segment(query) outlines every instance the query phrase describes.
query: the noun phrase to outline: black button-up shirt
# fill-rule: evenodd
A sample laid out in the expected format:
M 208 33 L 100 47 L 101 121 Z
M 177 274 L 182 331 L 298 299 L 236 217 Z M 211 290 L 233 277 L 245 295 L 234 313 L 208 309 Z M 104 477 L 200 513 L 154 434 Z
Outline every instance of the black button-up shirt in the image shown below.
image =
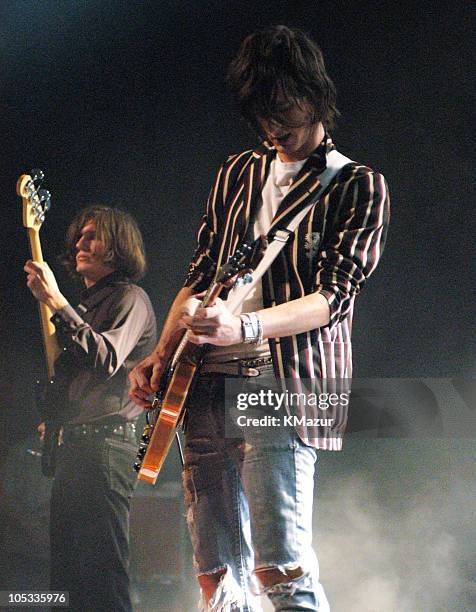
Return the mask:
M 156 321 L 151 303 L 144 290 L 126 280 L 116 272 L 102 279 L 81 293 L 81 302 L 76 309 L 68 305 L 56 313 L 51 319 L 55 325 L 60 346 L 64 350 L 54 365 L 58 378 L 66 382 L 67 396 L 64 407 L 64 422 L 81 423 L 112 417 L 129 420 L 136 418 L 141 411 L 127 396 L 128 374 L 135 364 L 152 352 L 156 342 Z

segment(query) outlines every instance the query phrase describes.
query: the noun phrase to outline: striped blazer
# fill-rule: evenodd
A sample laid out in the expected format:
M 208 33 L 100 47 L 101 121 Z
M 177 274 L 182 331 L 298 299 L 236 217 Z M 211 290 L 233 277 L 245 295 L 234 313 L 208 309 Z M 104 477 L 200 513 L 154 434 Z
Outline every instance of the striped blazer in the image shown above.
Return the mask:
M 290 382 L 291 388 L 298 391 L 309 384 L 321 393 L 349 394 L 352 371 L 351 331 L 354 300 L 377 265 L 384 248 L 389 220 L 389 196 L 386 181 L 382 175 L 361 164 L 353 162 L 346 165 L 316 201 L 262 280 L 264 308 L 271 307 L 316 292 L 323 294 L 329 302 L 330 320 L 328 325 L 293 336 L 269 339 L 276 377 Z M 258 204 L 271 162 L 277 151 L 264 141 L 257 149 L 230 156 L 218 171 L 208 199 L 206 212 L 198 228 L 198 244 L 184 284 L 198 293 L 209 286 L 217 269 L 225 263 L 245 236 L 250 216 Z M 271 231 L 283 227 L 302 208 L 311 203 L 319 189 L 319 175 L 326 166 L 326 154 L 335 147 L 327 134 L 325 139 L 309 158 L 294 180 L 272 222 Z M 317 413 L 331 419 L 331 425 L 322 426 L 301 407 L 297 409 L 296 427 L 302 440 L 319 449 L 340 450 L 347 417 L 347 407 L 339 405 L 330 411 L 310 411 L 314 418 Z

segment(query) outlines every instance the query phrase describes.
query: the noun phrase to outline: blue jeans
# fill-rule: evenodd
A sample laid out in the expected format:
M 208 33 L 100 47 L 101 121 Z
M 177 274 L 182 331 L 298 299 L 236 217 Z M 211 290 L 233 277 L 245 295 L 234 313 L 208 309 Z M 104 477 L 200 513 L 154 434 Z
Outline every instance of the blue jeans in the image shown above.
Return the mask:
M 204 610 L 217 612 L 261 610 L 258 594 L 265 591 L 277 611 L 311 610 L 326 612 L 329 608 L 321 585 L 318 580 L 318 562 L 312 547 L 312 511 L 314 466 L 317 456 L 316 449 L 302 444 L 293 427 L 237 427 L 236 413 L 230 404 L 225 405 L 225 376 L 216 374 L 200 375 L 189 406 L 185 437 L 185 465 L 183 474 L 188 523 L 194 552 L 194 563 L 198 576 L 225 571 L 218 587 L 208 606 L 203 605 Z M 264 568 L 302 569 L 301 575 L 293 580 L 263 590 L 256 576 Z M 262 388 L 274 388 L 276 383 L 270 366 L 261 368 L 260 377 L 238 378 L 241 392 L 250 393 Z M 258 405 L 258 417 L 270 411 Z

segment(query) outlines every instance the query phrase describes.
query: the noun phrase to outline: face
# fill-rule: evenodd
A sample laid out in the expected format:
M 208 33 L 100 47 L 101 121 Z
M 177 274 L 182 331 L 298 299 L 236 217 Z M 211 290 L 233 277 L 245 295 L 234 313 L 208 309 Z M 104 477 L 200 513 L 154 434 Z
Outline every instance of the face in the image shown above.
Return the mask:
M 309 118 L 311 114 L 306 110 L 298 107 L 294 107 L 282 113 L 283 119 L 283 124 L 271 119 L 258 118 L 258 122 L 268 141 L 272 143 L 276 149 L 280 159 L 284 162 L 298 161 L 307 158 L 317 147 L 321 142 L 324 136 L 324 129 L 321 123 L 311 123 Z M 291 125 L 296 127 L 288 127 Z
M 115 269 L 104 263 L 105 246 L 103 242 L 96 238 L 96 229 L 94 221 L 90 221 L 81 229 L 79 238 L 76 244 L 76 272 L 83 277 L 86 287 L 92 286 L 100 279 L 114 271 Z

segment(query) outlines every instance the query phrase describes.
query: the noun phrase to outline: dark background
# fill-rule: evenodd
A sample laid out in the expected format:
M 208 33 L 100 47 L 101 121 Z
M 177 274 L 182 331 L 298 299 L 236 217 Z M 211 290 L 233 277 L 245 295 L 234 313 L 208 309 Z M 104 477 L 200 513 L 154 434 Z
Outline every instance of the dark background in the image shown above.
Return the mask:
M 1 113 L 0 187 L 3 208 L 0 309 L 2 374 L 0 404 L 4 450 L 28 437 L 36 420 L 32 398 L 33 381 L 43 372 L 41 341 L 36 306 L 25 285 L 22 267 L 29 254 L 15 183 L 20 174 L 39 167 L 46 173 L 45 185 L 52 193 L 52 206 L 41 232 L 44 253 L 66 294 L 74 302 L 75 288 L 56 262 L 69 221 L 82 206 L 97 202 L 122 205 L 136 216 L 143 231 L 149 259 L 149 272 L 145 282 L 160 323 L 181 283 L 194 246 L 195 232 L 215 169 L 229 154 L 254 145 L 255 138 L 238 116 L 224 80 L 227 66 L 245 35 L 258 27 L 279 23 L 303 28 L 319 42 L 338 92 L 338 106 L 343 116 L 332 136 L 341 152 L 382 172 L 390 185 L 393 218 L 382 263 L 357 302 L 354 330 L 355 376 L 420 378 L 474 377 L 475 357 L 473 231 L 471 114 L 471 2 L 422 2 L 276 1 L 270 2 L 178 0 L 62 0 L 22 1 L 4 0 L 0 3 Z M 412 455 L 419 462 L 419 451 L 415 448 Z

